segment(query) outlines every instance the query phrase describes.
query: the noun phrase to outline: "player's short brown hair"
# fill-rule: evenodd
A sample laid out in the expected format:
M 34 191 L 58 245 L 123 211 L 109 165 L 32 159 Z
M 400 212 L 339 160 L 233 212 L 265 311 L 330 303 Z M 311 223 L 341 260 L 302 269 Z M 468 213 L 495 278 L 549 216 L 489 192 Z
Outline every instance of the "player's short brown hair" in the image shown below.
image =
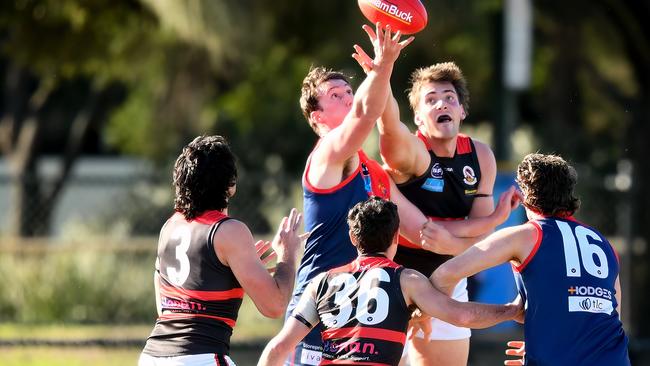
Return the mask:
M 467 83 L 463 74 L 459 67 L 453 62 L 444 62 L 435 64 L 427 67 L 416 69 L 411 76 L 411 87 L 408 92 L 408 96 L 411 107 L 414 112 L 417 108 L 421 90 L 424 85 L 430 82 L 450 82 L 454 87 L 458 96 L 458 99 L 464 108 L 466 115 L 469 114 L 469 92 L 467 88 Z
M 349 77 L 339 71 L 336 71 L 322 67 L 314 67 L 312 66 L 306 76 L 303 80 L 301 89 L 300 106 L 305 117 L 314 131 L 318 133 L 315 123 L 311 121 L 310 116 L 311 112 L 315 111 L 320 109 L 318 98 L 320 85 L 325 82 L 331 80 L 342 80 L 349 84 Z
M 526 155 L 518 166 L 516 180 L 525 196 L 524 205 L 529 208 L 546 216 L 563 216 L 572 215 L 580 207 L 580 200 L 575 196 L 574 191 L 577 180 L 577 171 L 559 156 L 535 153 Z
M 366 200 L 358 203 L 349 211 L 347 219 L 351 235 L 360 253 L 369 254 L 384 252 L 389 248 L 398 229 L 400 220 L 398 214 L 397 207 L 393 202 L 374 196 Z

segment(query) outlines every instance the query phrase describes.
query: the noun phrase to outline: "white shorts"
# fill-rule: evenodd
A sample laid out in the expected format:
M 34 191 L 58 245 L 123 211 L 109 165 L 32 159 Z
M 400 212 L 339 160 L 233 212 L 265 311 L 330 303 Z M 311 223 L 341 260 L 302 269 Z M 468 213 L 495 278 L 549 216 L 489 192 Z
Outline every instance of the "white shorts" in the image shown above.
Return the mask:
M 170 357 L 155 357 L 142 353 L 141 354 L 138 362 L 138 366 L 236 366 L 234 362 L 226 355 L 218 355 L 213 353 L 207 354 L 186 355 Z
M 469 328 L 458 327 L 443 321 L 436 318 L 431 318 L 431 324 L 432 330 L 429 336 L 429 340 L 457 340 L 470 338 L 471 332 Z M 465 277 L 457 284 L 451 297 L 455 300 L 463 302 L 468 302 L 467 281 Z M 415 337 L 422 339 L 424 338 L 424 334 L 420 329 Z

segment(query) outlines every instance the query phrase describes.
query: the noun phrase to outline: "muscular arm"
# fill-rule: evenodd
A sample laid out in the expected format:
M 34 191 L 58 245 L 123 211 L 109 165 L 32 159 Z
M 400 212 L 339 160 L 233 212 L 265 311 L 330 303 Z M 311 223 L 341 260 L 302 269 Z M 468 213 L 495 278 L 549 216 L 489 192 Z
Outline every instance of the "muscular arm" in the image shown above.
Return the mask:
M 419 176 L 426 170 L 430 162 L 430 158 L 425 145 L 414 135 L 411 132 L 406 125 L 401 122 L 399 114 L 399 107 L 397 102 L 393 95 L 392 91 L 389 87 L 388 99 L 384 110 L 378 122 L 378 129 L 380 136 L 380 151 L 383 161 L 388 166 L 387 170 L 393 179 L 399 183 L 406 181 L 413 176 Z M 356 45 L 354 47 L 356 52 L 353 56 L 367 74 L 372 68 L 372 60 L 360 46 Z
M 512 319 L 521 311 L 521 306 L 511 304 L 501 305 L 485 304 L 470 302 L 459 302 L 447 296 L 432 286 L 431 282 L 422 274 L 413 270 L 407 269 L 402 272 L 401 279 L 402 287 L 408 302 L 414 303 L 424 313 L 460 327 L 477 328 L 484 328 L 492 326 L 500 322 Z
M 276 269 L 273 277 L 269 274 L 256 252 L 252 235 L 246 225 L 236 220 L 230 220 L 222 223 L 214 237 L 215 251 L 218 257 L 225 265 L 229 266 L 244 290 L 251 298 L 260 312 L 267 317 L 277 318 L 283 315 L 290 298 L 293 287 L 297 261 L 297 254 L 295 250 L 286 250 L 276 251 L 278 257 Z
M 418 176 L 426 170 L 430 162 L 430 157 L 425 145 L 414 135 L 410 131 L 407 126 L 400 121 L 398 104 L 391 91 L 384 112 L 378 122 L 378 128 L 380 139 L 380 152 L 383 160 L 389 168 L 389 172 L 394 179 L 401 183 L 406 181 L 413 176 Z
M 346 161 L 352 157 L 360 148 L 372 129 L 376 121 L 383 112 L 390 91 L 390 77 L 392 73 L 394 63 L 402 49 L 412 41 L 412 37 L 399 43 L 399 35 L 394 36 L 391 32 L 382 32 L 378 27 L 376 37 L 370 37 L 375 49 L 375 57 L 372 68 L 357 90 L 353 100 L 351 109 L 344 119 L 342 123 L 323 136 L 318 147 L 312 154 L 312 168 L 309 173 L 309 179 L 317 188 L 329 188 L 341 182 L 341 172 Z
M 411 203 L 397 188 L 392 179 L 389 179 L 390 183 L 390 193 L 391 191 L 390 199 L 398 206 L 398 213 L 400 220 L 400 234 L 407 238 L 407 239 L 413 243 L 421 243 L 420 232 L 427 220 L 427 219 L 416 206 Z
M 519 226 L 504 228 L 494 233 L 457 256 L 444 263 L 434 271 L 430 279 L 436 288 L 447 294 L 451 294 L 455 286 L 461 279 L 475 274 L 481 271 L 511 260 L 521 263 L 527 258 L 534 246 L 537 239 L 537 232 L 533 224 L 524 224 Z
M 304 338 L 309 332 L 312 329 L 291 315 L 286 321 L 282 329 L 267 345 L 263 351 L 258 362 L 257 366 L 279 366 L 283 365 L 284 361 L 300 340 Z M 304 312 L 309 313 L 308 320 L 313 322 L 312 327 L 316 325 L 315 319 L 319 319 L 318 318 L 315 300 L 316 284 L 320 281 L 321 275 L 312 280 L 303 294 L 299 303 L 294 312 Z
M 479 141 L 474 140 L 474 144 L 476 151 L 481 173 L 481 179 L 477 188 L 477 196 L 474 200 L 467 220 L 461 221 L 448 221 L 439 223 L 442 225 L 454 235 L 458 237 L 474 237 L 474 244 L 494 230 L 494 228 L 504 222 L 507 218 L 510 212 L 509 206 L 510 202 L 505 206 L 498 207 L 500 210 L 495 211 L 492 195 L 496 178 L 496 161 L 493 153 L 487 145 Z

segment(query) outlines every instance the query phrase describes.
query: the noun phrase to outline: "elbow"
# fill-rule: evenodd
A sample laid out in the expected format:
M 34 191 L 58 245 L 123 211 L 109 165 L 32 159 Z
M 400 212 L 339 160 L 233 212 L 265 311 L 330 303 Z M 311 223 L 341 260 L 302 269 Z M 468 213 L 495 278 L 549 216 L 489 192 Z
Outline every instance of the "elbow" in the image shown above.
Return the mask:
M 262 315 L 266 317 L 275 319 L 277 318 L 281 318 L 285 313 L 287 305 L 287 302 L 280 301 L 276 301 L 262 306 L 258 306 L 258 309 Z
M 435 270 L 433 274 L 431 275 L 430 280 L 434 286 L 434 287 L 448 295 L 450 295 L 454 288 L 457 281 L 454 277 L 454 273 L 446 266 L 443 264 Z

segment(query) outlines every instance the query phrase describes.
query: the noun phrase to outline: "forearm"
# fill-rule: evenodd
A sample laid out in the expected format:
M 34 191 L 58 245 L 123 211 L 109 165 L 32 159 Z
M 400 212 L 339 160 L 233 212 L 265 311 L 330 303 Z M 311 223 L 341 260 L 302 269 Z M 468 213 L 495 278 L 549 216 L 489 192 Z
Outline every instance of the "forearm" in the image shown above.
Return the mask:
M 476 237 L 482 238 L 493 231 L 501 222 L 499 222 L 498 217 L 491 215 L 483 217 L 471 217 L 463 220 L 443 221 L 439 221 L 438 223 L 443 226 L 452 234 L 457 237 L 467 238 Z M 480 240 L 476 240 L 473 242 L 477 242 Z
M 296 266 L 295 261 L 277 261 L 276 268 L 273 277 L 277 287 L 280 301 L 285 309 L 288 304 L 292 294 L 295 280 L 296 270 Z
M 366 78 L 361 84 L 357 90 L 355 97 L 355 102 L 353 106 L 353 114 L 360 118 L 366 118 L 374 124 L 384 111 L 389 93 L 390 87 L 389 83 L 393 65 L 391 64 L 375 65 Z
M 281 366 L 289 353 L 289 349 L 283 349 L 273 338 L 267 345 L 263 351 L 258 362 L 257 366 Z
M 458 303 L 457 306 L 462 315 L 459 319 L 460 323 L 458 326 L 477 329 L 490 327 L 504 321 L 510 320 L 515 317 L 519 310 L 517 306 L 509 304 L 504 305 L 486 304 L 471 302 L 464 303 Z
M 432 242 L 429 237 L 424 237 L 417 243 L 421 243 L 423 248 L 436 254 L 457 256 L 481 240 L 484 237 L 458 237 L 451 235 L 447 235 L 444 240 L 437 240 Z

